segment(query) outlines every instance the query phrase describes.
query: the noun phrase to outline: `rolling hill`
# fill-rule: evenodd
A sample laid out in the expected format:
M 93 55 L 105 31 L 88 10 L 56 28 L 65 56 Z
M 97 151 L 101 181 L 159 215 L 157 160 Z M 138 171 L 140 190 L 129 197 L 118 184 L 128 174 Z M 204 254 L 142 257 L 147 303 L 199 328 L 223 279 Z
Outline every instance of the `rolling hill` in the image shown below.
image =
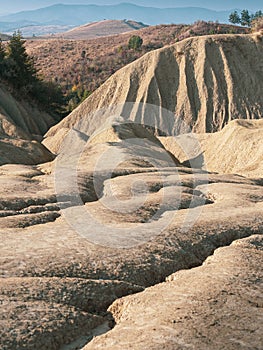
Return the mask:
M 134 22 L 136 21 L 122 20 L 104 20 L 106 21 L 95 22 L 86 24 L 72 29 L 66 32 L 62 33 L 56 36 L 62 37 L 63 39 L 82 40 L 113 35 L 129 32 L 143 28 L 147 26 L 142 23 Z

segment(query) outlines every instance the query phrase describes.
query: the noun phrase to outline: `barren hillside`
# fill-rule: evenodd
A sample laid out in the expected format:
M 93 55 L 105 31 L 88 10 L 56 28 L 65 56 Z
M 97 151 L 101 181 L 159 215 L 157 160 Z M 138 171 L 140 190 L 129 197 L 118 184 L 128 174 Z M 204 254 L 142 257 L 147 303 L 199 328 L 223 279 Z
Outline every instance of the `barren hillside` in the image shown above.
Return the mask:
M 218 131 L 231 120 L 238 118 L 245 119 L 262 118 L 263 100 L 262 94 L 263 86 L 262 72 L 263 52 L 262 35 L 214 35 L 186 39 L 176 44 L 145 54 L 142 58 L 120 70 L 109 79 L 74 111 L 60 123 L 49 130 L 45 143 L 52 151 L 57 152 L 62 141 L 61 130 L 67 130 L 81 123 L 82 119 L 95 111 L 114 105 L 123 104 L 129 102 L 153 104 L 171 112 L 174 118 L 178 118 L 193 130 L 199 133 Z M 86 118 L 85 131 L 89 136 L 107 119 L 107 113 L 103 113 L 100 117 L 96 114 Z M 121 112 L 128 114 L 130 118 L 145 123 L 149 119 L 147 110 L 140 111 L 139 105 L 134 105 L 131 110 Z M 159 130 L 163 130 L 164 119 L 155 114 L 151 126 Z M 177 133 L 172 122 L 166 131 L 166 135 L 173 135 Z
M 143 28 L 147 26 L 142 23 L 139 23 L 135 21 L 119 20 L 104 20 L 104 21 L 88 23 L 88 24 L 80 26 L 63 33 L 57 34 L 56 37 L 60 37 L 64 39 L 83 40 L 100 37 L 115 35 L 129 32 Z

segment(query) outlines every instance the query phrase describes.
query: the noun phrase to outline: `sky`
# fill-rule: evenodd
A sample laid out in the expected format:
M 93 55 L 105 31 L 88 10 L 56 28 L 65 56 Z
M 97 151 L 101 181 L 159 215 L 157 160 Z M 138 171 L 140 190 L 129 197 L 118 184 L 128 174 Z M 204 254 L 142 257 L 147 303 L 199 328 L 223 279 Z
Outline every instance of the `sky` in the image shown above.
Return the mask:
M 48 6 L 59 3 L 70 4 L 95 4 L 99 5 L 114 4 L 118 4 L 122 2 L 126 2 L 133 3 L 139 5 L 145 6 L 162 7 L 181 7 L 194 6 L 207 8 L 217 10 L 227 10 L 237 8 L 244 9 L 242 8 L 247 8 L 251 11 L 255 11 L 259 9 L 263 9 L 263 0 L 218 0 L 216 1 L 206 0 L 138 0 L 75 0 L 77 1 L 71 0 L 14 0 L 8 1 L 4 0 L 0 0 L 0 14 L 14 13 L 25 10 L 35 9 Z

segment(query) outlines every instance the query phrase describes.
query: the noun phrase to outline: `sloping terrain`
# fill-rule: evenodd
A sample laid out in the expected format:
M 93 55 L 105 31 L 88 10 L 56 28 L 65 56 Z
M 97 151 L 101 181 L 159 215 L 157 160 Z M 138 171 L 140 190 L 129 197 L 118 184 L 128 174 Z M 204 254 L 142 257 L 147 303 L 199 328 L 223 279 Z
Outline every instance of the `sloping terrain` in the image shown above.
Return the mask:
M 101 116 L 92 113 L 107 107 L 131 102 L 153 104 L 171 112 L 174 121 L 177 117 L 187 126 L 197 133 L 213 132 L 221 130 L 223 126 L 233 119 L 256 119 L 262 117 L 263 105 L 262 91 L 263 87 L 262 71 L 263 61 L 263 46 L 262 35 L 227 35 L 207 36 L 187 39 L 174 45 L 151 52 L 116 73 L 109 79 L 64 120 L 49 130 L 46 136 L 45 144 L 56 154 L 62 141 L 61 130 L 68 131 L 84 120 L 89 120 L 84 131 L 90 136 L 96 128 L 100 127 L 112 111 L 104 111 Z M 149 119 L 147 108 L 141 111 L 139 104 L 135 104 L 132 109 L 122 110 L 124 116 L 143 124 Z M 153 127 L 162 131 L 164 118 L 159 115 L 152 117 L 155 121 Z M 165 130 L 168 137 L 174 135 L 179 131 L 174 128 L 175 122 L 170 122 L 171 127 Z
M 129 32 L 143 28 L 147 26 L 142 23 L 139 23 L 135 21 L 123 20 L 104 20 L 104 21 L 89 23 L 85 25 L 80 26 L 63 33 L 60 33 L 59 36 L 65 39 L 83 40 L 98 37 L 114 35 Z
M 0 87 L 0 164 L 12 163 L 25 164 L 36 164 L 49 161 L 53 159 L 52 155 L 39 141 L 43 134 L 49 127 L 55 123 L 54 119 L 46 113 L 39 111 L 37 107 L 26 102 L 19 101 L 14 98 L 2 84 Z

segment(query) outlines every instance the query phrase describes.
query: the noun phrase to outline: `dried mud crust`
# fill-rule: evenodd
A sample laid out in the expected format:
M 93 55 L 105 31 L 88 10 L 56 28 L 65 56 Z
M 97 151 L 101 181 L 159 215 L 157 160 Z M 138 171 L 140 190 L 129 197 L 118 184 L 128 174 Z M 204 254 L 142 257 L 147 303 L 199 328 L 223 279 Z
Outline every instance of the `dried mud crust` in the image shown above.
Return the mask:
M 199 267 L 188 270 L 182 270 L 168 277 L 166 282 L 147 289 L 141 293 L 116 300 L 109 309 L 112 313 L 117 324 L 113 330 L 92 340 L 84 349 L 105 349 L 114 350 L 130 348 L 135 350 L 150 349 L 156 350 L 199 349 L 261 349 L 263 338 L 262 310 L 263 306 L 263 276 L 262 272 L 263 254 L 263 235 L 255 235 L 232 243 L 229 247 L 220 248 Z

